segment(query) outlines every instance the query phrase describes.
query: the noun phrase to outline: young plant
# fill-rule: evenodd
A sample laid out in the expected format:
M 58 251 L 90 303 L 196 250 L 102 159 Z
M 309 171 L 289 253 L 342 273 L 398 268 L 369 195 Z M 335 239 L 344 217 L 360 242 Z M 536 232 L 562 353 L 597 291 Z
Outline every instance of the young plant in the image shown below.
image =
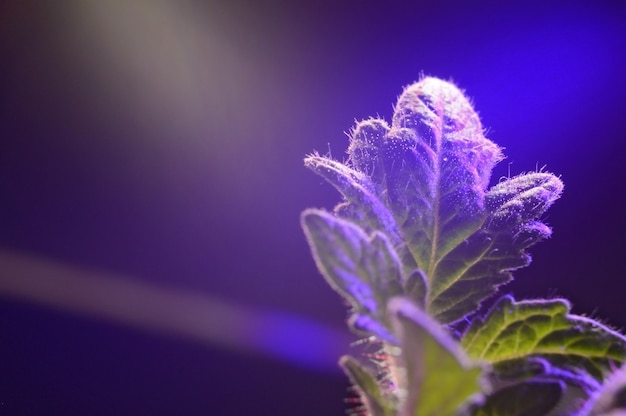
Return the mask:
M 531 263 L 525 249 L 551 235 L 551 230 L 540 218 L 560 195 L 564 186 L 559 178 L 548 172 L 535 172 L 508 178 L 489 188 L 492 167 L 503 158 L 499 147 L 484 137 L 480 120 L 463 93 L 451 83 L 428 77 L 406 88 L 399 98 L 390 125 L 380 119 L 361 120 L 352 131 L 346 163 L 314 153 L 305 159 L 305 165 L 331 183 L 344 197 L 332 212 L 310 208 L 300 218 L 317 266 L 330 285 L 346 299 L 351 307 L 349 326 L 381 349 L 366 360 L 343 356 L 339 362 L 359 392 L 361 406 L 354 411 L 369 416 L 539 416 L 548 415 L 605 416 L 626 415 L 626 370 L 619 370 L 626 358 L 626 338 L 596 321 L 570 313 L 570 304 L 564 299 L 515 300 L 512 296 L 503 296 L 485 313 L 480 304 L 513 278 L 510 272 Z

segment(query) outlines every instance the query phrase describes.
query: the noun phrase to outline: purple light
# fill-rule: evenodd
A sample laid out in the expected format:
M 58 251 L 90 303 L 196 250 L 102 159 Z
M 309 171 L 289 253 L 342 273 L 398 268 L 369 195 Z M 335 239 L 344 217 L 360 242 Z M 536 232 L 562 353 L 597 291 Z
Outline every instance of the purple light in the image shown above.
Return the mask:
M 6 251 L 0 251 L 0 296 L 27 300 L 63 310 L 109 320 L 138 328 L 203 342 L 231 350 L 268 356 L 319 372 L 339 372 L 337 365 L 338 357 L 345 354 L 352 339 L 347 331 L 341 331 L 309 320 L 284 313 L 270 312 L 234 304 L 203 294 L 183 292 L 141 283 L 135 279 L 87 271 Z

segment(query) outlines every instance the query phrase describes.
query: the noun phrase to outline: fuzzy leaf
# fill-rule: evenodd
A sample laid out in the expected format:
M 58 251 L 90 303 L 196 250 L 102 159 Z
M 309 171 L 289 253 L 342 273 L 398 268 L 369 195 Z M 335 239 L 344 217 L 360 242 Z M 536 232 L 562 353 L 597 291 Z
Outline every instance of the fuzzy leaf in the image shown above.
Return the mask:
M 305 158 L 305 166 L 309 168 L 321 176 L 334 186 L 347 200 L 336 208 L 341 217 L 348 219 L 359 225 L 368 232 L 376 230 L 383 231 L 396 242 L 400 241 L 396 223 L 392 214 L 376 194 L 375 187 L 368 176 L 337 161 L 317 155 L 312 155 Z
M 390 298 L 401 293 L 403 280 L 401 263 L 387 238 L 384 234 L 376 232 L 369 236 L 358 226 L 324 211 L 309 209 L 302 214 L 302 224 L 318 268 L 330 285 L 348 300 L 353 308 L 352 324 L 355 329 L 369 332 L 387 340 L 393 340 L 387 329 L 386 304 Z
M 389 310 L 395 335 L 399 342 L 393 365 L 399 369 L 397 382 L 398 394 L 401 400 L 399 416 L 453 416 L 473 398 L 480 394 L 482 368 L 472 365 L 460 348 L 459 344 L 450 337 L 439 324 L 409 301 L 402 298 L 394 298 L 389 305 Z
M 483 129 L 476 113 L 461 91 L 452 84 L 435 78 L 425 78 L 404 90 L 395 108 L 391 126 L 381 120 L 371 119 L 358 123 L 351 136 L 346 164 L 317 154 L 305 158 L 306 165 L 327 180 L 341 192 L 345 200 L 335 208 L 336 215 L 359 225 L 368 233 L 379 231 L 386 235 L 402 261 L 404 273 L 408 276 L 417 270 L 424 281 L 416 280 L 403 289 L 408 296 L 414 288 L 413 299 L 423 304 L 426 311 L 443 324 L 454 323 L 477 309 L 482 301 L 493 294 L 499 286 L 511 280 L 511 270 L 528 265 L 530 258 L 523 250 L 551 234 L 550 228 L 538 220 L 560 194 L 563 186 L 559 179 L 548 173 L 535 173 L 512 178 L 487 190 L 492 168 L 502 157 L 499 147 L 483 136 Z
M 501 182 L 491 188 L 486 196 L 486 204 L 491 213 L 489 224 L 489 229 L 510 229 L 533 220 L 543 214 L 547 209 L 561 194 L 563 187 L 561 181 L 552 174 L 541 172 L 537 172 L 514 177 Z
M 345 356 L 340 359 L 340 365 L 357 388 L 364 406 L 367 411 L 367 415 L 372 416 L 389 416 L 393 415 L 393 409 L 387 398 L 384 397 L 376 380 L 376 377 L 365 368 L 355 359 L 349 356 Z
M 547 415 L 549 411 L 555 407 L 559 401 L 562 395 L 564 387 L 562 383 L 557 381 L 530 381 L 506 387 L 488 396 L 484 404 L 475 407 L 471 414 L 473 416 L 532 416 Z
M 563 187 L 562 182 L 550 173 L 533 173 L 512 178 L 497 185 L 490 189 L 485 200 L 488 214 L 479 230 L 450 252 L 440 263 L 437 269 L 438 277 L 433 284 L 430 296 L 431 301 L 429 312 L 443 322 L 455 321 L 461 316 L 475 310 L 481 300 L 493 294 L 498 286 L 512 280 L 511 271 L 529 265 L 531 258 L 524 250 L 530 246 L 550 236 L 551 229 L 536 219 L 542 215 L 561 194 Z
M 496 389 L 522 381 L 554 381 L 556 380 L 565 382 L 568 387 L 568 395 L 577 395 L 581 397 L 586 397 L 599 388 L 599 382 L 585 373 L 575 368 L 566 369 L 555 367 L 547 360 L 539 356 L 529 356 L 516 359 L 503 361 L 493 364 L 490 376 L 490 381 Z
M 556 405 L 549 413 L 541 414 L 545 416 L 556 416 L 573 415 L 588 398 L 599 388 L 600 383 L 585 373 L 575 369 L 570 371 L 552 366 L 547 360 L 536 356 L 531 356 L 523 358 L 501 362 L 494 365 L 488 375 L 490 383 L 496 391 L 518 384 L 533 383 L 559 383 L 563 388 L 560 401 Z
M 570 306 L 566 300 L 559 299 L 523 301 L 517 302 L 510 296 L 503 296 L 488 313 L 484 319 L 475 319 L 461 339 L 461 343 L 469 357 L 496 365 L 530 357 L 539 357 L 546 360 L 554 367 L 580 373 L 585 373 L 601 382 L 616 363 L 622 363 L 626 356 L 626 340 L 622 335 L 591 319 L 569 314 Z
M 483 136 L 480 121 L 467 100 L 459 90 L 451 84 L 434 78 L 427 78 L 406 89 L 400 97 L 394 112 L 393 121 L 381 154 L 385 171 L 385 184 L 388 194 L 389 205 L 405 234 L 406 240 L 421 269 L 425 270 L 430 281 L 434 283 L 437 265 L 449 251 L 478 229 L 483 220 L 484 208 L 484 192 L 489 180 L 492 167 L 501 158 L 499 148 Z
M 422 270 L 416 268 L 409 273 L 404 286 L 404 291 L 405 295 L 417 305 L 420 309 L 425 309 L 425 305 L 428 288 L 428 283 L 427 278 Z
M 626 367 L 623 367 L 610 376 L 602 387 L 586 405 L 585 408 L 576 416 L 614 416 L 626 414 Z

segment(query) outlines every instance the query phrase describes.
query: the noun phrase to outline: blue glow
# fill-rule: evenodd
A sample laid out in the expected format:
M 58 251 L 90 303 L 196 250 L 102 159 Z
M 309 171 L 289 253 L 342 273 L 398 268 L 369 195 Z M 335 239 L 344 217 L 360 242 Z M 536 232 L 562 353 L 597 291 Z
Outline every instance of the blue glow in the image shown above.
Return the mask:
M 527 138 L 551 137 L 558 136 L 570 141 L 572 120 L 581 117 L 601 119 L 603 115 L 595 104 L 599 99 L 611 99 L 614 83 L 622 77 L 615 50 L 620 50 L 620 22 L 599 8 L 593 9 L 552 10 L 549 14 L 527 21 L 520 19 L 512 24 L 505 36 L 486 31 L 490 39 L 478 45 L 472 52 L 472 60 L 463 64 L 475 69 L 466 75 L 480 80 L 478 90 L 493 91 L 487 96 L 482 96 L 476 107 L 490 112 L 485 125 L 497 124 L 522 131 Z M 547 150 L 562 147 L 563 140 L 553 140 L 543 144 Z M 507 147 L 510 143 L 500 143 Z
M 250 325 L 249 342 L 255 345 L 255 349 L 299 366 L 322 372 L 340 372 L 337 363 L 340 356 L 346 354 L 349 350 L 350 342 L 354 340 L 347 330 L 334 330 L 328 327 L 306 319 L 282 313 L 269 313 L 265 312 L 262 316 L 258 316 L 254 323 Z

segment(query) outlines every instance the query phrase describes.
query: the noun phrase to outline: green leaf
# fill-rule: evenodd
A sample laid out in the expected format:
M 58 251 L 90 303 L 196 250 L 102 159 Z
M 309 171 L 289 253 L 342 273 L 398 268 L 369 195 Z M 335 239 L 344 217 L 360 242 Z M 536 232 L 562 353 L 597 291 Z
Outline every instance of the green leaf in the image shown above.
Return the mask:
M 393 215 L 380 199 L 371 180 L 368 176 L 337 161 L 317 155 L 309 155 L 305 160 L 305 166 L 309 168 L 321 176 L 334 186 L 344 197 L 346 201 L 335 208 L 339 216 L 357 224 L 367 232 L 372 232 L 376 230 L 383 231 L 396 243 L 400 241 L 399 233 Z
M 489 380 L 495 391 L 515 385 L 530 383 L 557 383 L 564 388 L 561 395 L 561 399 L 549 413 L 541 415 L 552 416 L 573 415 L 590 396 L 599 386 L 598 382 L 585 373 L 577 370 L 569 371 L 552 366 L 547 360 L 537 356 L 531 356 L 523 358 L 496 363 L 489 374 Z
M 580 391 L 580 396 L 587 396 L 592 392 L 598 389 L 599 382 L 585 373 L 576 368 L 566 369 L 555 367 L 547 360 L 538 355 L 533 355 L 510 360 L 501 361 L 493 364 L 490 374 L 490 380 L 493 386 L 497 389 L 524 380 L 537 380 L 542 381 L 557 380 L 565 382 L 570 388 L 567 394 L 574 394 L 573 387 Z
M 431 282 L 435 280 L 436 266 L 447 253 L 479 228 L 484 216 L 484 192 L 489 180 L 492 167 L 501 158 L 499 148 L 483 136 L 480 121 L 468 101 L 454 85 L 434 78 L 427 78 L 408 87 L 399 98 L 395 110 L 391 129 L 388 134 L 382 154 L 389 204 L 403 230 L 408 244 L 420 267 L 425 270 Z
M 434 283 L 430 295 L 429 312 L 442 322 L 451 322 L 476 310 L 481 301 L 495 292 L 498 286 L 512 280 L 511 271 L 528 265 L 532 259 L 524 250 L 552 234 L 549 227 L 537 220 L 560 195 L 563 187 L 562 182 L 550 173 L 532 173 L 508 179 L 490 189 L 485 196 L 485 203 L 488 214 L 482 223 L 481 228 L 447 254 L 438 264 Z
M 475 407 L 471 413 L 472 416 L 536 416 L 545 415 L 556 406 L 561 398 L 564 387 L 562 383 L 558 381 L 529 381 L 506 387 L 497 391 L 489 396 L 482 405 Z
M 496 365 L 530 357 L 541 357 L 555 367 L 577 372 L 583 372 L 601 382 L 612 369 L 615 363 L 622 363 L 626 356 L 626 339 L 622 335 L 591 319 L 569 314 L 571 305 L 564 299 L 516 301 L 511 296 L 503 296 L 488 313 L 484 319 L 475 319 L 461 339 L 461 343 L 469 357 Z
M 543 214 L 547 209 L 560 195 L 564 185 L 551 174 L 542 172 L 535 172 L 507 179 L 492 187 L 486 196 L 486 203 L 491 213 L 489 224 L 489 229 L 509 229 L 533 220 Z
M 374 375 L 360 364 L 357 360 L 349 356 L 345 356 L 341 358 L 339 363 L 358 390 L 363 404 L 367 412 L 367 416 L 390 416 L 394 414 L 393 407 L 388 398 L 384 397 Z
M 400 416 L 452 416 L 457 414 L 468 402 L 480 395 L 482 388 L 482 368 L 472 365 L 459 346 L 443 329 L 439 324 L 409 301 L 403 298 L 394 298 L 389 305 L 389 310 L 395 335 L 399 343 L 399 348 L 391 348 L 392 355 L 392 365 L 397 369 L 397 394 L 400 399 Z
M 402 265 L 388 239 L 383 233 L 375 232 L 369 237 L 359 226 L 324 211 L 311 209 L 303 212 L 301 221 L 318 268 L 330 285 L 349 301 L 353 309 L 352 325 L 355 329 L 369 332 L 387 340 L 394 340 L 388 330 L 386 307 L 388 300 L 402 292 L 403 278 Z
M 559 196 L 563 185 L 553 174 L 538 172 L 509 179 L 487 190 L 492 168 L 502 157 L 499 147 L 483 136 L 483 129 L 476 113 L 462 92 L 451 83 L 427 77 L 405 89 L 396 105 L 391 126 L 382 120 L 370 119 L 359 122 L 351 135 L 348 160 L 344 163 L 316 154 L 305 158 L 305 165 L 326 179 L 342 193 L 344 201 L 335 208 L 335 214 L 358 225 L 368 233 L 379 231 L 386 235 L 403 263 L 403 271 L 407 276 L 418 270 L 423 280 L 415 280 L 404 288 L 404 293 L 423 305 L 426 311 L 443 324 L 455 323 L 476 310 L 484 299 L 492 295 L 499 286 L 511 280 L 511 271 L 529 264 L 531 258 L 524 252 L 527 247 L 550 235 L 551 230 L 538 219 Z
M 408 275 L 404 287 L 404 292 L 407 297 L 415 303 L 419 308 L 424 309 L 428 290 L 428 283 L 427 278 L 423 271 L 419 269 L 414 269 Z
M 484 198 L 492 167 L 501 157 L 500 150 L 495 144 L 484 137 L 479 118 L 461 91 L 451 84 L 434 78 L 426 78 L 404 90 L 396 106 L 391 127 L 382 154 L 388 203 L 403 233 L 405 241 L 419 268 L 425 271 L 430 286 L 426 309 L 430 314 L 443 323 L 454 322 L 476 308 L 482 299 L 491 294 L 496 286 L 504 282 L 496 276 L 490 276 L 483 282 L 465 280 L 465 272 L 489 249 L 475 245 L 468 246 L 466 240 L 479 231 L 487 216 L 484 205 Z

